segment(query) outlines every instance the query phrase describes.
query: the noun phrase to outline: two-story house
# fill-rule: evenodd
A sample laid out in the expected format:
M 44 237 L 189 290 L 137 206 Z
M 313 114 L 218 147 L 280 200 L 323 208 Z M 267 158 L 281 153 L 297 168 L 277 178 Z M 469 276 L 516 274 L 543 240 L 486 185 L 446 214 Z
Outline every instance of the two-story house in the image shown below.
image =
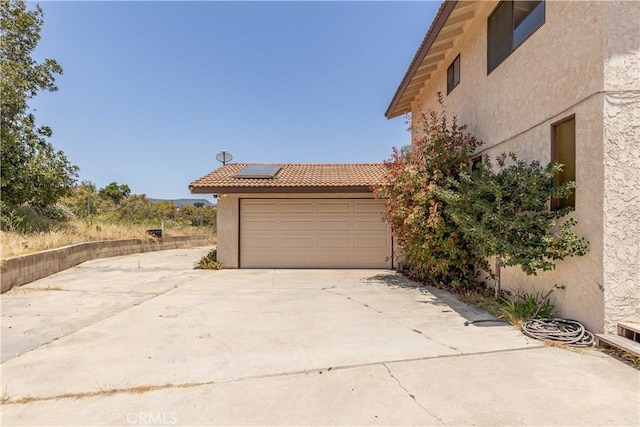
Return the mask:
M 566 202 L 576 209 L 573 214 L 579 221 L 576 231 L 590 241 L 590 251 L 586 256 L 567 259 L 558 263 L 556 270 L 528 277 L 516 267 L 506 268 L 501 278 L 508 289 L 529 292 L 545 292 L 555 284 L 566 285 L 566 290 L 554 292 L 554 302 L 562 316 L 582 321 L 590 330 L 612 332 L 620 320 L 640 318 L 640 2 L 630 1 L 444 1 L 386 111 L 388 119 L 409 113 L 418 118 L 420 111 L 437 109 L 436 92 L 442 93 L 448 114 L 457 116 L 459 123 L 468 125 L 468 130 L 485 143 L 477 153 L 494 157 L 503 152 L 513 152 L 524 160 L 557 161 L 566 165 L 563 179 L 577 181 L 575 196 Z

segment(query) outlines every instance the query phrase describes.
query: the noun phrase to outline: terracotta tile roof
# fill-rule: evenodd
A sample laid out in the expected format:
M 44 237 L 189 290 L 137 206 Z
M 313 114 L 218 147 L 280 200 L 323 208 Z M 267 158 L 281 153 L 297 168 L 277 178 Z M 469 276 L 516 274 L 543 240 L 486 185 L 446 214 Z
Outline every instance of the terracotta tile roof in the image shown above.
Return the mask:
M 287 189 L 302 190 L 306 188 L 325 188 L 339 190 L 350 189 L 367 190 L 374 184 L 379 183 L 385 172 L 385 167 L 383 163 L 371 164 L 281 164 L 281 168 L 273 178 L 240 178 L 235 175 L 246 167 L 255 163 L 232 163 L 224 166 L 192 182 L 189 187 L 192 193 L 221 193 L 244 192 L 248 190 L 258 190 L 262 192 Z

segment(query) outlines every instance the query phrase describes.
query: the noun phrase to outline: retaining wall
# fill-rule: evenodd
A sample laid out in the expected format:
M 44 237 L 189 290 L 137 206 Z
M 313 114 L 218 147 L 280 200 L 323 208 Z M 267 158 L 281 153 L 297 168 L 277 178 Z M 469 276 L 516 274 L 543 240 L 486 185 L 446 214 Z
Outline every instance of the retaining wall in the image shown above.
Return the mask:
M 183 247 L 211 245 L 211 239 L 206 236 L 175 236 L 148 242 L 136 239 L 88 242 L 75 244 L 55 249 L 9 258 L 3 261 L 1 267 L 1 293 L 6 292 L 14 286 L 20 286 L 69 268 L 84 262 L 95 259 L 161 250 L 175 249 Z

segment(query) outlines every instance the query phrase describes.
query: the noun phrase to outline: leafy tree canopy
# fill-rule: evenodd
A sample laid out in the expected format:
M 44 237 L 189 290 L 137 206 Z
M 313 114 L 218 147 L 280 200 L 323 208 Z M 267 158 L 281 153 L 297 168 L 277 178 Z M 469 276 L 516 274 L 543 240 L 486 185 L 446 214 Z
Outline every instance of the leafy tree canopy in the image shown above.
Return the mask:
M 42 9 L 37 5 L 34 10 L 28 10 L 23 0 L 3 0 L 0 4 L 0 98 L 1 175 L 0 186 L 3 202 L 10 206 L 15 206 L 27 203 L 37 207 L 44 207 L 53 204 L 63 195 L 68 193 L 77 176 L 78 168 L 70 163 L 62 151 L 58 151 L 46 140 L 53 134 L 48 126 L 37 126 L 35 117 L 29 107 L 29 101 L 41 91 L 56 91 L 55 74 L 62 74 L 62 68 L 54 59 L 47 59 L 38 64 L 31 56 L 39 41 L 41 28 L 43 24 Z
M 120 185 L 116 182 L 112 182 L 100 190 L 99 191 L 98 195 L 103 198 L 111 200 L 116 204 L 118 204 L 125 198 L 129 197 L 131 193 L 131 190 L 129 186 L 125 184 L 120 184 Z

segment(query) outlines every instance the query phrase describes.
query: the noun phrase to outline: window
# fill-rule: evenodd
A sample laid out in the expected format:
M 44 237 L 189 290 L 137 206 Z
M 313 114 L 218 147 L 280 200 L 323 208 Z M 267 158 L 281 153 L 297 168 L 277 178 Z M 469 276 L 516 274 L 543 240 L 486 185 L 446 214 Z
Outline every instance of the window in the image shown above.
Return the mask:
M 575 131 L 575 117 L 572 116 L 552 125 L 551 160 L 563 164 L 565 168 L 555 177 L 555 185 L 557 186 L 565 182 L 571 181 L 575 181 L 576 177 Z M 575 189 L 573 193 L 569 198 L 563 199 L 552 199 L 551 206 L 552 210 L 557 210 L 569 207 L 575 207 Z
M 460 55 L 458 55 L 447 69 L 447 95 L 459 84 L 460 80 Z
M 545 22 L 545 2 L 541 0 L 533 1 L 527 0 L 505 1 L 500 2 L 488 19 L 488 29 L 487 38 L 488 42 L 487 57 L 488 74 L 492 71 L 501 63 L 521 44 Z

